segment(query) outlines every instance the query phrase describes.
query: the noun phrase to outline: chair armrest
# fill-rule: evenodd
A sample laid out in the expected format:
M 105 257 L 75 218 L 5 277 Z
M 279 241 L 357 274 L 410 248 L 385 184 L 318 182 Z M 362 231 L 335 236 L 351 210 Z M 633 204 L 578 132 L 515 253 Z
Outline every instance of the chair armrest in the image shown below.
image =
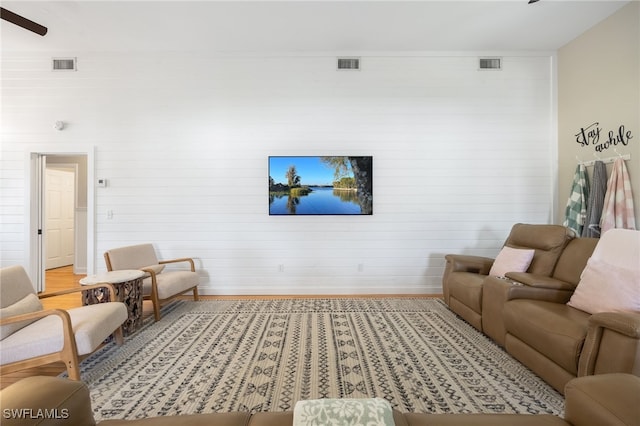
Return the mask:
M 448 254 L 444 256 L 446 261 L 444 272 L 442 278 L 443 297 L 446 304 L 449 305 L 450 301 L 449 280 L 451 273 L 456 272 L 465 272 L 487 276 L 495 260 L 487 257 L 468 255 Z
M 507 272 L 506 277 L 512 281 L 512 285 L 509 289 L 507 295 L 507 300 L 518 299 L 528 299 L 558 303 L 567 303 L 573 294 L 574 286 L 569 283 L 551 277 L 523 272 Z
M 600 327 L 609 329 L 615 331 L 631 338 L 640 339 L 640 313 L 626 312 L 603 312 L 592 315 L 590 319 L 589 318 L 590 327 Z
M 69 325 L 71 324 L 69 314 L 65 311 L 61 309 L 47 309 L 23 314 L 6 317 L 0 319 L 0 325 L 4 325 L 23 321 L 28 320 L 35 320 L 43 318 L 52 315 L 57 315 L 62 318 L 63 322 L 68 321 Z
M 559 290 L 569 291 L 573 292 L 575 289 L 575 285 L 552 277 L 524 272 L 506 272 L 506 277 L 517 282 L 530 287 L 534 287 L 542 289 Z
M 60 309 L 49 309 L 23 314 L 7 317 L 0 319 L 0 325 L 14 323 L 26 320 L 37 320 L 48 316 L 55 315 L 59 316 L 62 321 L 63 345 L 62 352 L 67 354 L 67 360 L 69 356 L 77 356 L 77 346 L 70 316 L 67 311 Z
M 141 268 L 140 271 L 142 271 L 149 275 L 146 275 L 142 277 L 145 278 L 151 277 L 152 281 L 152 286 L 156 287 L 156 275 L 157 275 L 154 269 L 150 268 Z
M 147 276 L 143 277 L 146 278 L 151 277 L 151 296 L 150 294 L 151 299 L 157 301 L 153 303 L 159 303 L 158 298 L 158 288 L 157 277 L 158 273 L 152 268 L 141 268 L 140 270 L 148 274 L 148 277 Z M 171 264 L 171 261 L 167 262 Z M 160 260 L 159 265 L 161 262 Z
M 579 361 L 578 376 L 606 373 L 629 373 L 640 375 L 640 312 L 603 312 L 592 315 L 589 320 L 587 333 Z
M 109 299 L 111 296 L 116 294 L 115 289 L 113 285 L 109 283 L 97 283 L 99 284 L 88 285 L 84 285 L 81 287 L 69 289 L 62 290 L 49 293 L 42 293 L 37 296 L 41 299 L 63 295 L 95 289 L 100 288 L 107 288 L 109 291 Z
M 480 256 L 447 254 L 445 258 L 450 267 L 450 272 L 473 272 L 487 276 L 493 264 L 495 259 Z
M 572 291 L 550 289 L 525 285 L 516 282 L 512 282 L 512 285 L 508 288 L 506 296 L 506 301 L 517 299 L 524 299 L 549 302 L 563 304 L 567 303 L 570 299 L 573 293 Z
M 161 264 L 178 263 L 183 262 L 187 262 L 191 265 L 190 266 L 192 272 L 196 272 L 195 270 L 195 266 L 194 262 L 192 258 L 175 258 L 177 259 L 163 260 L 159 260 L 158 263 Z

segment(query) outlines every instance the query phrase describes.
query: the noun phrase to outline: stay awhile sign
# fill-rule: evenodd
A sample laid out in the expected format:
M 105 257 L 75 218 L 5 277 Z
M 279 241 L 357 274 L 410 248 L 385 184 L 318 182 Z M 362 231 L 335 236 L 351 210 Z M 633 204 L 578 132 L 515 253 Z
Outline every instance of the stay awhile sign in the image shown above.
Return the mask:
M 631 138 L 633 138 L 631 130 L 626 130 L 624 125 L 620 125 L 617 130 L 610 130 L 608 133 L 608 139 L 601 141 L 602 129 L 599 125 L 599 122 L 595 122 L 588 126 L 580 128 L 579 132 L 575 134 L 576 142 L 583 147 L 590 145 L 595 146 L 595 151 L 600 152 L 620 144 L 627 146 Z

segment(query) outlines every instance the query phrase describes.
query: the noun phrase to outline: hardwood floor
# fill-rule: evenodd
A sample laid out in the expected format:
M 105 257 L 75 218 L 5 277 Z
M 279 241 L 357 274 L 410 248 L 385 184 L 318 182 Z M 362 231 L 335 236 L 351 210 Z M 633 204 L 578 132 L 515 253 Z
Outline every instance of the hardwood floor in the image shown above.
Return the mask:
M 85 277 L 85 275 L 74 274 L 72 265 L 46 271 L 45 282 L 45 290 L 44 294 L 65 289 L 80 287 L 79 280 Z M 22 370 L 17 372 L 0 375 L 0 389 L 1 389 L 23 378 L 36 375 L 57 376 L 66 370 L 62 363 L 54 363 L 44 366 Z M 57 308 L 66 309 L 82 306 L 81 293 L 66 295 L 43 299 L 42 302 L 45 309 Z M 321 297 L 345 297 L 343 296 L 312 295 L 296 296 L 289 295 L 269 296 L 204 296 L 200 295 L 200 300 L 241 299 L 272 299 L 298 297 L 302 298 Z M 153 314 L 152 308 L 150 302 L 144 301 L 144 316 Z M 417 297 L 417 295 L 383 295 L 386 297 Z M 442 297 L 439 295 L 421 295 L 418 297 Z M 381 297 L 381 295 L 367 295 L 357 297 Z M 188 296 L 184 296 L 185 299 L 192 299 Z
M 45 280 L 45 289 L 44 294 L 61 290 L 80 287 L 79 280 L 85 277 L 86 275 L 73 274 L 73 266 L 67 266 L 46 271 Z M 67 309 L 82 306 L 81 295 L 79 292 L 78 294 L 64 295 L 51 298 L 46 298 L 41 300 L 45 308 L 56 308 Z

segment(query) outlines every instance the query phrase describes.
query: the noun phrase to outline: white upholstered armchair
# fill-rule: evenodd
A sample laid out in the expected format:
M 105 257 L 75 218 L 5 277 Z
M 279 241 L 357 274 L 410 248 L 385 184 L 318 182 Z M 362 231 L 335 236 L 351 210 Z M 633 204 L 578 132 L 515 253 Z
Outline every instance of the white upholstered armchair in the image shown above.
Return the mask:
M 65 364 L 69 377 L 74 380 L 80 380 L 79 362 L 82 357 L 93 352 L 113 333 L 118 345 L 123 344 L 122 324 L 127 318 L 127 308 L 122 302 L 110 302 L 84 306 L 67 310 L 57 309 L 44 309 L 40 301 L 41 298 L 56 296 L 95 288 L 108 287 L 110 296 L 115 294 L 113 287 L 107 283 L 60 291 L 38 296 L 35 291 L 30 279 L 22 266 L 12 266 L 0 269 L 0 372 L 3 374 L 50 363 L 61 361 Z
M 192 258 L 180 258 L 168 260 L 159 260 L 152 244 L 148 243 L 117 248 L 106 251 L 104 257 L 108 271 L 131 269 L 142 270 L 148 274 L 143 281 L 143 297 L 152 301 L 156 322 L 160 319 L 160 304 L 192 290 L 195 301 L 199 300 L 198 291 L 199 277 L 195 270 L 195 265 Z M 189 270 L 178 270 L 164 271 L 166 264 L 185 263 L 189 265 Z

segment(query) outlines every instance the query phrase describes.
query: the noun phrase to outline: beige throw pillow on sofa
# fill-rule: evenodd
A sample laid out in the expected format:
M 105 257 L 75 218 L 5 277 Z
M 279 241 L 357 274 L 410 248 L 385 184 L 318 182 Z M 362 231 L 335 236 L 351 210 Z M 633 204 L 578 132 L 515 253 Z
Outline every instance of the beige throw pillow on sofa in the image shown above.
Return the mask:
M 489 275 L 500 277 L 504 277 L 507 272 L 525 272 L 529 267 L 533 259 L 535 252 L 533 249 L 518 249 L 504 246 L 496 258 L 490 270 Z
M 582 274 L 581 278 L 572 296 L 567 304 L 577 309 L 593 314 L 600 312 L 616 312 L 633 311 L 640 312 L 640 271 L 628 269 L 617 266 L 613 266 L 603 261 L 590 258 Z

